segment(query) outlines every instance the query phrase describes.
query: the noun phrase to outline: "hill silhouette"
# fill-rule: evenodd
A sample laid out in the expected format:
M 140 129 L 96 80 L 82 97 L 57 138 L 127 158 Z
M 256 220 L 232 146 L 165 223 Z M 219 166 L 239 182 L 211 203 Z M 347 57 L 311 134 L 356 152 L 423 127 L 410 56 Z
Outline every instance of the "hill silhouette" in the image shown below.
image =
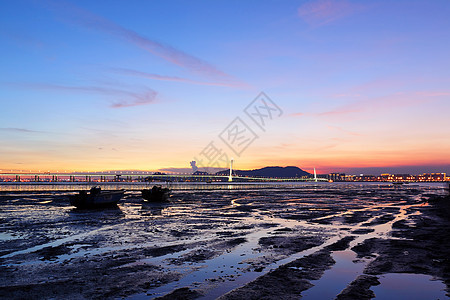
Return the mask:
M 271 177 L 286 178 L 297 177 L 297 178 L 305 176 L 310 176 L 311 174 L 297 167 L 293 166 L 282 167 L 276 166 L 272 166 L 270 167 L 265 167 L 260 169 L 248 170 L 233 170 L 233 174 L 240 176 L 261 177 Z M 216 175 L 228 175 L 230 170 L 225 170 L 216 173 Z

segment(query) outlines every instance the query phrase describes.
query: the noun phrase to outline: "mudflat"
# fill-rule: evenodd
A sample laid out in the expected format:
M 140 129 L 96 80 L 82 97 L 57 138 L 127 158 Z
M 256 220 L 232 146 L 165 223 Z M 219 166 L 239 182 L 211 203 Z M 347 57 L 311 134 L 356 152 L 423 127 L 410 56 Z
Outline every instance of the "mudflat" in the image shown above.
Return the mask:
M 79 210 L 70 206 L 65 192 L 3 192 L 0 196 L 0 297 L 11 299 L 39 298 L 90 299 L 120 298 L 143 299 L 155 298 L 172 299 L 220 298 L 225 299 L 314 299 L 320 290 L 327 290 L 334 299 L 370 299 L 376 296 L 377 290 L 384 288 L 383 277 L 389 274 L 417 274 L 426 275 L 443 285 L 434 292 L 450 296 L 450 248 L 448 236 L 450 224 L 449 203 L 435 199 L 432 195 L 443 194 L 439 189 L 411 185 L 398 187 L 373 184 L 311 184 L 292 188 L 267 188 L 259 190 L 176 191 L 168 203 L 158 204 L 145 203 L 138 192 L 128 192 L 117 208 L 97 210 Z M 342 264 L 355 271 L 340 275 Z M 342 283 L 337 283 L 333 276 L 341 277 Z M 331 279 L 335 286 L 327 288 Z

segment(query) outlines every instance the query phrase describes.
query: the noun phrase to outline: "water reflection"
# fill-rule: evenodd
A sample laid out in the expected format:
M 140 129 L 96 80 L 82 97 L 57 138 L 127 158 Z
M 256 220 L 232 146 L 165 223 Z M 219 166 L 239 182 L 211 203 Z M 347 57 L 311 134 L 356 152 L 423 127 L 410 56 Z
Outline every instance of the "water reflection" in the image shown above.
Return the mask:
M 347 250 L 345 251 L 336 251 L 332 253 L 332 257 L 336 262 L 332 269 L 326 271 L 320 280 L 313 281 L 314 287 L 302 293 L 302 299 L 333 299 L 350 283 L 359 275 L 361 274 L 366 264 L 361 260 L 356 261 L 357 256 L 353 251 Z
M 448 299 L 444 290 L 446 288 L 445 284 L 440 281 L 433 280 L 432 276 L 420 274 L 386 274 L 379 277 L 380 285 L 371 288 L 375 294 L 375 299 L 380 300 L 389 300 L 393 299 L 400 300 L 412 300 L 410 299 L 418 300 L 441 299 Z
M 164 209 L 171 205 L 169 204 L 151 203 L 146 201 L 142 201 L 140 213 L 147 215 L 160 216 L 161 216 Z
M 169 185 L 165 182 L 154 182 L 150 184 L 138 182 L 124 182 L 120 183 L 116 182 L 97 182 L 69 183 L 59 182 L 37 183 L 23 183 L 0 183 L 0 191 L 11 192 L 40 191 L 73 191 L 88 190 L 92 187 L 97 185 L 102 187 L 103 190 L 117 190 L 124 189 L 130 191 L 139 191 L 143 189 L 148 188 L 154 185 L 160 185 L 169 187 L 172 190 L 252 190 L 266 188 L 286 188 L 284 189 L 303 187 L 308 187 L 313 190 L 318 190 L 330 184 L 325 182 L 320 184 L 309 182 L 254 182 L 244 183 L 240 182 L 228 183 L 214 183 L 210 184 L 202 183 L 181 183 L 183 182 L 172 183 Z

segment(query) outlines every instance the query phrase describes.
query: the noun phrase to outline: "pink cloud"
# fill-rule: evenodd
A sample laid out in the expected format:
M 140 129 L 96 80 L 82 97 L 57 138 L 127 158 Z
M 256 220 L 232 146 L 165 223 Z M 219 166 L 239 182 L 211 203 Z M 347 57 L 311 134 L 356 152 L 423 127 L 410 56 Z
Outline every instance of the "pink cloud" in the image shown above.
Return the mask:
M 328 128 L 332 130 L 334 130 L 345 133 L 349 135 L 357 136 L 361 136 L 362 135 L 356 132 L 350 131 L 337 126 L 335 126 L 327 125 Z
M 100 87 L 94 86 L 69 86 L 52 84 L 40 83 L 11 83 L 7 85 L 13 86 L 17 86 L 23 88 L 39 90 L 68 91 L 86 93 L 93 93 L 106 95 L 111 96 L 117 99 L 111 106 L 113 108 L 119 108 L 142 105 L 150 104 L 156 102 L 157 92 L 151 89 L 147 88 L 142 92 L 134 92 L 130 91 L 111 88 Z
M 424 91 L 422 92 L 417 92 L 416 94 L 420 96 L 429 97 L 437 97 L 450 96 L 450 92 L 440 92 L 430 91 L 426 92 Z
M 332 95 L 333 97 L 338 98 L 353 98 L 359 97 L 363 96 L 360 94 L 354 93 L 356 94 L 348 93 L 343 93 L 339 94 L 336 94 Z
M 359 108 L 355 107 L 355 108 L 344 106 L 345 107 L 338 108 L 334 110 L 329 111 L 316 114 L 319 116 L 329 116 L 346 115 L 352 113 L 357 113 L 362 111 L 362 108 Z M 359 105 L 354 105 L 357 106 Z
M 83 9 L 67 3 L 61 4 L 55 2 L 52 6 L 58 10 L 58 12 L 66 13 L 68 18 L 77 24 L 121 38 L 142 49 L 171 63 L 196 73 L 233 82 L 238 80 L 218 69 L 214 66 L 201 59 L 180 50 L 170 45 L 146 37 L 130 29 L 128 29 L 102 17 Z
M 349 119 L 353 116 L 364 114 L 369 112 L 372 114 L 384 111 L 387 111 L 404 107 L 413 106 L 431 102 L 440 101 L 435 97 L 431 97 L 435 94 L 429 91 L 426 95 L 420 94 L 420 92 L 415 92 L 411 93 L 396 93 L 391 95 L 373 98 L 348 104 L 326 112 L 317 113 L 316 116 L 323 117 L 333 117 Z M 441 92 L 438 96 L 443 96 Z
M 334 119 L 350 120 L 357 119 L 369 113 L 374 114 L 391 110 L 412 106 L 435 102 L 443 101 L 449 99 L 450 101 L 450 92 L 446 91 L 416 91 L 414 92 L 399 92 L 385 96 L 370 98 L 365 97 L 365 99 L 361 100 L 353 101 L 347 104 L 339 106 L 330 110 L 320 112 L 292 113 L 291 116 L 296 117 L 310 116 Z M 360 98 L 358 97 L 352 97 L 349 93 L 348 98 Z M 331 97 L 336 97 L 336 95 L 332 95 Z
M 301 117 L 307 115 L 305 113 L 299 112 L 298 113 L 294 113 L 290 115 L 296 117 Z
M 151 90 L 142 94 L 138 94 L 134 93 L 130 95 L 135 99 L 131 100 L 123 100 L 116 102 L 111 105 L 111 107 L 115 108 L 119 108 L 136 106 L 149 104 L 155 102 L 157 94 L 157 92 Z
M 360 7 L 345 0 L 319 0 L 315 1 L 311 1 L 300 6 L 298 10 L 298 15 L 306 22 L 310 25 L 315 26 L 321 26 L 345 17 L 350 15 L 356 12 Z
M 213 86 L 236 87 L 244 87 L 244 84 L 237 83 L 215 82 L 210 82 L 198 81 L 180 77 L 174 76 L 167 76 L 151 73 L 144 72 L 136 70 L 121 68 L 110 68 L 111 71 L 121 74 L 146 78 L 157 80 L 166 81 L 170 81 L 181 82 L 200 85 Z

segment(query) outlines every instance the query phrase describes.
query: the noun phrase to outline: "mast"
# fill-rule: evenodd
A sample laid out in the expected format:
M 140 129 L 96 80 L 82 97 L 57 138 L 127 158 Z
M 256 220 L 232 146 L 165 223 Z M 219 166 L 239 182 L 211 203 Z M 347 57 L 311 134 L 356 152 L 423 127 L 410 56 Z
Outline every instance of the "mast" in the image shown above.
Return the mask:
M 231 159 L 230 162 L 230 170 L 228 180 L 230 182 L 232 182 L 232 171 L 233 159 Z
M 314 181 L 317 182 L 318 181 L 315 167 L 314 169 Z

